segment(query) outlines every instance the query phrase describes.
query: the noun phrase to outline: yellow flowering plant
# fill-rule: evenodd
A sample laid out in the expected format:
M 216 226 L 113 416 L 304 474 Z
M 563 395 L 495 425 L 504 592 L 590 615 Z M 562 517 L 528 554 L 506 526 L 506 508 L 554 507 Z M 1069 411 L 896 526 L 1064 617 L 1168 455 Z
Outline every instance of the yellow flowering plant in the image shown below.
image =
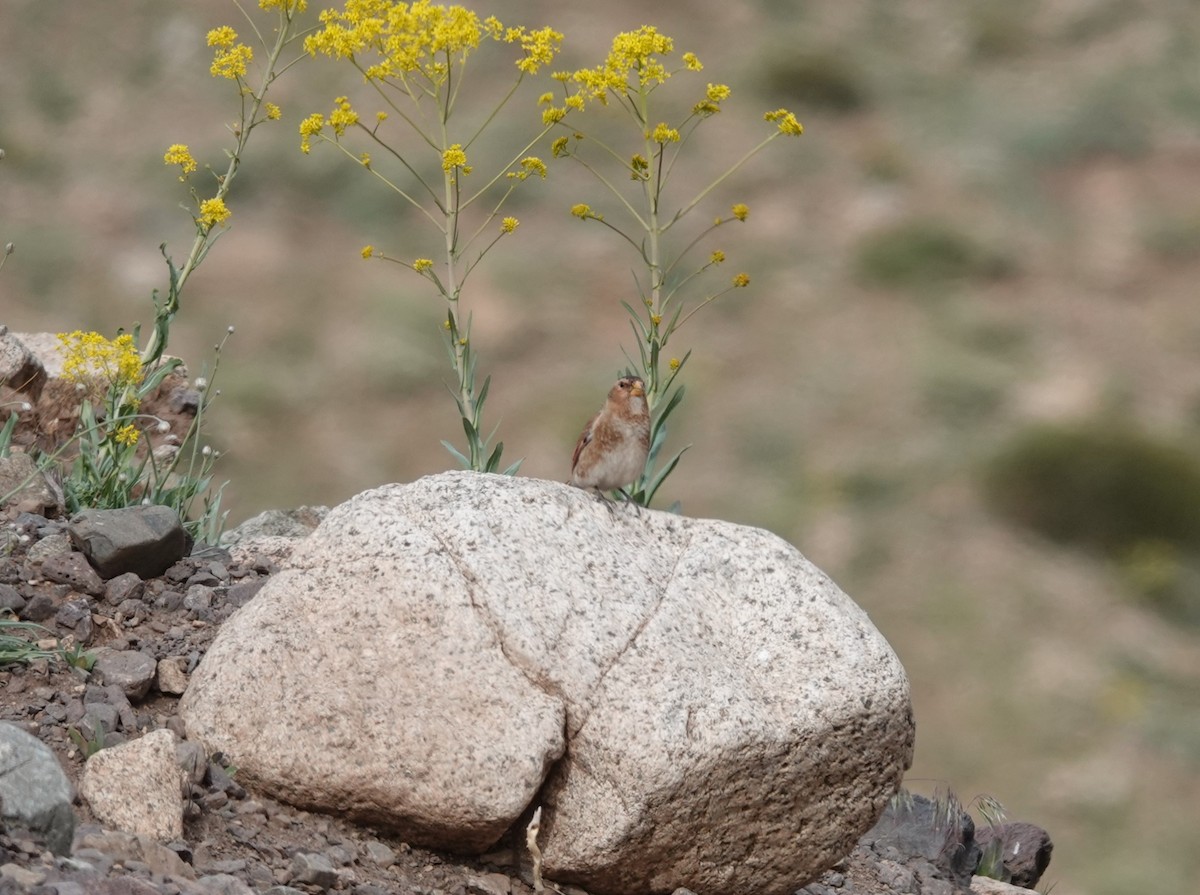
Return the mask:
M 659 466 L 659 457 L 667 436 L 666 421 L 684 397 L 684 386 L 677 380 L 692 352 L 673 357 L 666 350 L 675 333 L 696 312 L 732 290 L 749 286 L 749 274 L 739 273 L 703 289 L 699 298 L 689 304 L 687 292 L 727 260 L 719 248 L 698 262 L 688 258 L 719 226 L 747 220 L 748 207 L 738 202 L 730 211 L 684 233 L 684 223 L 712 192 L 772 141 L 782 136 L 799 136 L 803 129 L 792 113 L 784 109 L 767 112 L 763 118 L 775 127 L 706 187 L 677 204 L 667 201 L 683 150 L 702 124 L 717 115 L 732 92 L 727 85 L 710 83 L 692 92 L 693 103 L 673 118 L 659 110 L 669 105 L 658 94 L 672 77 L 697 75 L 704 67 L 692 52 L 675 56 L 674 40 L 648 25 L 635 31 L 616 35 L 606 60 L 594 68 L 556 74 L 562 94 L 546 93 L 540 98 L 544 122 L 569 131 L 552 142 L 552 157 L 573 159 L 591 174 L 615 205 L 616 215 L 611 217 L 583 202 L 571 206 L 570 213 L 580 220 L 599 224 L 628 244 L 637 254 L 641 265 L 635 276 L 639 297 L 638 306 L 624 300 L 638 348 L 638 358 L 626 357 L 644 381 L 652 418 L 651 450 L 644 472 L 632 489 L 632 498 L 645 506 L 677 465 L 686 447 Z M 611 136 L 587 130 L 586 110 L 596 105 L 620 107 L 630 129 Z M 571 113 L 570 128 L 563 120 Z
M 379 110 L 364 117 L 345 95 L 336 98 L 329 113 L 313 113 L 300 124 L 301 152 L 308 153 L 316 141 L 335 147 L 433 227 L 437 258 L 401 256 L 376 246 L 363 247 L 362 258 L 387 260 L 411 270 L 429 282 L 445 304 L 444 338 L 456 381 L 451 389 L 467 439 L 464 451 L 442 442 L 464 467 L 480 471 L 500 471 L 503 442 L 492 443 L 496 429 L 484 436 L 483 411 L 491 376 L 476 384 L 477 361 L 471 336 L 472 314 L 464 308 L 463 289 L 472 272 L 498 241 L 515 233 L 519 219 L 501 214 L 507 200 L 524 182 L 546 178 L 546 164 L 528 153 L 553 125 L 535 123 L 532 137 L 491 163 L 481 140 L 524 81 L 554 59 L 563 36 L 553 30 L 506 26 L 494 17 L 482 18 L 464 6 L 387 0 L 347 0 L 342 7 L 320 12 L 321 27 L 305 39 L 308 52 L 345 61 L 359 72 Z M 503 44 L 515 51 L 512 77 L 477 115 L 466 108 L 469 61 L 477 51 Z M 515 474 L 519 461 L 503 471 Z M 361 152 L 361 144 L 375 152 Z
M 81 396 L 79 420 L 74 434 L 50 454 L 35 453 L 42 467 L 55 463 L 62 469 L 61 480 L 65 509 L 72 514 L 86 508 L 119 508 L 141 503 L 170 506 L 188 521 L 193 502 L 205 494 L 205 509 L 198 520 L 185 523 L 199 539 L 214 542 L 223 516 L 219 510 L 221 488 L 213 495 L 208 495 L 215 452 L 199 446 L 197 437 L 208 400 L 204 393 L 197 402 L 197 414 L 181 443 L 188 446 L 181 450 L 178 436 L 168 435 L 152 450 L 149 435 L 156 430 L 169 433 L 169 423 L 142 411 L 142 402 L 160 384 L 162 376 L 148 375 L 132 335 L 123 333 L 111 340 L 96 332 L 58 333 L 59 348 L 63 360 L 62 379 L 75 385 Z M 216 347 L 218 358 L 225 341 Z M 200 380 L 208 391 L 207 380 Z
M 211 183 L 206 188 L 192 181 L 200 166 L 185 143 L 170 144 L 163 157 L 164 164 L 179 168 L 179 181 L 189 184 L 190 210 L 196 232 L 192 245 L 182 266 L 177 268 L 163 245 L 161 250 L 168 267 L 169 277 L 166 297 L 162 299 L 156 289 L 154 297 L 156 316 L 154 330 L 141 353 L 142 363 L 151 367 L 160 361 L 168 341 L 170 325 L 179 309 L 182 290 L 190 277 L 227 226 L 232 214 L 226 201 L 238 174 L 251 133 L 262 124 L 282 118 L 281 107 L 265 98 L 273 83 L 303 55 L 295 53 L 289 60 L 284 57 L 300 36 L 300 15 L 306 11 L 307 0 L 257 0 L 263 11 L 273 11 L 276 19 L 273 31 L 266 30 L 235 0 L 263 53 L 261 66 L 252 70 L 255 59 L 254 47 L 242 41 L 234 27 L 223 25 L 208 32 L 205 43 L 214 51 L 209 73 L 214 77 L 233 81 L 240 103 L 238 120 L 229 127 L 235 139 L 234 148 L 225 151 L 229 161 L 221 174 L 205 165 Z
M 165 297 L 154 291 L 155 326 L 139 352 L 140 326 L 111 340 L 95 332 L 63 333 L 59 337 L 64 379 L 74 383 L 80 394 L 79 423 L 65 438 L 52 433 L 44 450 L 34 452 L 42 469 L 55 468 L 54 478 L 62 481 L 64 502 L 71 513 L 86 507 L 117 508 L 138 503 L 162 504 L 176 509 L 195 538 L 214 544 L 224 521 L 220 505 L 222 486 L 212 491 L 212 466 L 218 454 L 199 442 L 206 409 L 217 392 L 211 388 L 223 346 L 233 327 L 215 348 L 216 357 L 211 376 L 198 378 L 193 386 L 198 396 L 195 413 L 186 432 L 172 433 L 168 422 L 148 414 L 142 404 L 182 362 L 163 357 L 185 285 L 228 225 L 232 212 L 227 202 L 252 132 L 265 122 L 279 120 L 283 110 L 266 96 L 275 81 L 305 54 L 294 50 L 290 60 L 284 59 L 301 34 L 300 19 L 308 0 L 257 0 L 260 9 L 270 14 L 267 28 L 235 0 L 254 38 L 244 43 L 235 29 L 224 25 L 207 33 L 206 43 L 212 50 L 211 75 L 233 82 L 239 102 L 239 115 L 229 127 L 235 141 L 222 172 L 200 164 L 184 142 L 169 145 L 162 161 L 177 170 L 178 179 L 189 186 L 190 203 L 186 206 L 196 232 L 184 264 L 177 267 L 163 244 L 160 248 L 170 274 Z M 0 433 L 0 451 L 8 447 L 17 419 L 13 413 Z M 204 506 L 197 519 L 189 518 L 194 502 L 203 495 Z

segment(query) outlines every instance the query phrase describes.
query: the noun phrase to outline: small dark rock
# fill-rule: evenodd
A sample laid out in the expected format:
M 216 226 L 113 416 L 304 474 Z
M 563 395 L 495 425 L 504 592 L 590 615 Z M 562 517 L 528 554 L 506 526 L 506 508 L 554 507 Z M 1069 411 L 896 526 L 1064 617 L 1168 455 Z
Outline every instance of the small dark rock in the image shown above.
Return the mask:
M 85 704 L 85 712 L 78 725 L 79 730 L 85 740 L 96 740 L 116 731 L 119 723 L 119 713 L 116 707 L 107 703 L 90 702 Z
M 176 744 L 176 758 L 178 764 L 192 784 L 198 784 L 203 781 L 207 768 L 207 759 L 203 748 L 200 744 L 193 741 L 184 740 Z
M 4 583 L 0 583 L 0 611 L 7 610 L 17 614 L 25 607 L 26 601 L 16 589 L 10 584 Z
M 1047 831 L 1035 825 L 1022 822 L 995 825 L 978 830 L 976 834 L 976 840 L 986 857 L 991 850 L 998 850 L 1007 883 L 1032 890 L 1036 886 L 1050 863 L 1053 844 Z
M 145 587 L 145 583 L 135 572 L 127 572 L 110 579 L 106 584 L 104 596 L 105 602 L 111 605 L 119 605 L 128 599 L 141 600 Z
M 72 542 L 87 558 L 103 578 L 112 578 L 127 572 L 134 572 L 142 578 L 156 577 L 167 570 L 190 550 L 190 540 L 177 513 L 169 507 L 151 505 L 112 510 L 85 510 L 72 519 L 69 528 Z
M 116 685 L 130 701 L 136 702 L 145 696 L 154 680 L 157 664 L 153 657 L 142 652 L 130 650 L 124 651 L 104 651 L 97 659 L 92 669 L 93 678 L 99 683 Z
M 104 592 L 104 585 L 100 577 L 82 553 L 71 551 L 50 556 L 43 562 L 41 570 L 42 577 L 51 582 L 68 585 L 74 589 L 92 596 L 101 596 Z
M 55 623 L 61 626 L 74 629 L 86 618 L 90 621 L 91 613 L 88 602 L 82 599 L 65 602 L 58 610 L 55 616 Z
M 249 580 L 242 581 L 228 589 L 226 597 L 229 604 L 239 608 L 244 605 L 257 594 L 266 583 L 267 578 L 257 578 Z
M 233 798 L 238 799 L 244 798 L 246 794 L 245 789 L 237 783 L 217 761 L 209 762 L 208 775 L 209 786 L 215 791 L 224 793 Z
M 54 615 L 57 607 L 54 601 L 48 594 L 39 593 L 30 598 L 18 616 L 23 620 L 38 623 L 44 622 Z
M 337 874 L 328 858 L 318 853 L 300 852 L 294 855 L 290 867 L 292 878 L 292 882 L 307 885 L 312 885 L 324 890 L 333 887 L 337 881 Z

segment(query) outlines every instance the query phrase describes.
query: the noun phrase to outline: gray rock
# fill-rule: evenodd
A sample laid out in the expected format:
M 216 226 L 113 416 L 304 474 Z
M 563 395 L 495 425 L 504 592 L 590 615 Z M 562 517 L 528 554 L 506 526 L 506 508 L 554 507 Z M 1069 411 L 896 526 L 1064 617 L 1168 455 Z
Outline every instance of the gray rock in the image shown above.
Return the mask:
M 101 650 L 92 668 L 92 676 L 98 683 L 117 686 L 129 700 L 135 702 L 143 698 L 149 690 L 157 672 L 157 664 L 153 657 L 139 651 L 127 650 L 121 651 Z
M 0 611 L 7 610 L 17 614 L 25 607 L 26 601 L 12 584 L 0 583 Z
M 276 797 L 385 824 L 415 844 L 462 851 L 486 850 L 538 800 L 544 805 L 542 850 L 546 875 L 610 893 L 673 890 L 791 892 L 845 855 L 881 813 L 911 759 L 913 728 L 908 683 L 898 659 L 861 609 L 787 543 L 759 529 L 656 512 L 612 510 L 582 491 L 539 480 L 467 473 L 449 473 L 364 493 L 333 510 L 253 600 L 223 624 L 179 704 L 189 735 L 230 756 L 243 779 Z
M 71 540 L 88 559 L 102 578 L 109 579 L 131 571 L 144 579 L 158 577 L 189 552 L 191 544 L 176 511 L 164 506 L 136 506 L 123 509 L 107 510 L 85 510 L 72 519 L 69 528 Z
M 7 326 L 0 326 L 0 384 L 26 396 L 32 404 L 39 399 L 48 379 L 46 369 L 35 353 L 28 348 L 22 339 L 7 330 Z M 6 493 L 1 487 L 0 493 Z
M 104 583 L 83 554 L 72 551 L 51 556 L 42 563 L 41 576 L 50 581 L 69 585 L 75 590 L 93 596 L 101 596 L 104 592 Z
M 26 556 L 27 562 L 40 564 L 52 557 L 72 552 L 72 546 L 70 536 L 65 532 L 56 532 L 40 539 L 31 545 Z
M 18 825 L 40 835 L 53 853 L 61 855 L 69 854 L 75 825 L 75 818 L 71 808 L 72 794 L 70 785 L 53 752 L 36 738 L 7 722 L 0 722 L 0 816 L 6 825 Z
M 893 799 L 866 837 L 873 841 L 874 850 L 883 856 L 893 852 L 898 857 L 920 856 L 944 871 L 946 876 L 964 888 L 969 888 L 971 876 L 978 865 L 981 852 L 975 840 L 975 828 L 973 819 L 952 796 L 934 800 L 919 795 L 903 793 Z
M 499 873 L 486 873 L 468 877 L 465 884 L 468 893 L 472 895 L 511 895 L 511 880 L 507 875 Z
M 109 703 L 85 703 L 84 714 L 79 723 L 79 730 L 85 740 L 98 740 L 103 742 L 106 735 L 115 732 L 118 727 L 119 718 L 118 709 Z
M 329 859 L 319 853 L 298 852 L 293 857 L 290 867 L 293 883 L 315 886 L 322 889 L 332 888 L 337 882 L 337 873 Z
M 269 579 L 263 578 L 240 582 L 229 588 L 226 596 L 228 603 L 235 607 L 241 607 L 257 594 Z
M 157 664 L 156 681 L 157 690 L 162 693 L 172 695 L 181 695 L 187 689 L 188 677 L 186 669 L 188 662 L 187 657 L 181 656 L 173 656 L 160 659 Z
M 48 594 L 38 593 L 31 597 L 19 614 L 22 620 L 38 623 L 48 620 L 56 613 L 57 607 L 53 599 Z
M 240 563 L 249 565 L 260 557 L 277 564 L 286 562 L 295 546 L 312 532 L 329 511 L 327 507 L 302 507 L 290 511 L 270 510 L 249 519 L 221 535 L 221 545 L 228 548 L 233 559 Z
M 87 761 L 80 783 L 80 793 L 88 802 L 97 818 L 107 826 L 164 841 L 179 839 L 182 834 L 184 776 L 176 760 L 175 737 L 170 731 L 160 728 L 140 738 L 93 754 Z
M 219 873 L 199 877 L 194 884 L 205 892 L 214 895 L 255 895 L 254 890 L 239 878 L 228 873 Z
M 175 876 L 190 880 L 196 877 L 192 867 L 183 861 L 174 851 L 150 837 L 125 831 L 100 830 L 89 832 L 79 837 L 77 855 L 81 849 L 91 849 L 108 856 L 128 867 L 131 862 L 144 863 L 152 873 L 168 876 Z
M 8 457 L 0 458 L 0 496 L 13 494 L 5 503 L 3 508 L 14 508 L 19 511 L 35 513 L 41 515 L 58 515 L 62 510 L 62 497 L 60 492 L 37 467 L 33 460 L 26 454 L 13 452 Z
M 66 602 L 59 607 L 55 617 L 56 624 L 73 629 L 77 629 L 83 621 L 91 622 L 91 613 L 89 603 L 84 599 L 79 599 Z
M 104 595 L 105 602 L 116 607 L 128 599 L 141 600 L 144 593 L 145 583 L 135 572 L 126 572 L 109 580 L 106 585 Z
M 185 740 L 178 743 L 176 749 L 176 760 L 191 784 L 200 784 L 203 780 L 208 768 L 208 759 L 204 749 L 199 743 Z
M 395 863 L 396 858 L 396 854 L 394 850 L 382 842 L 372 840 L 365 843 L 365 849 L 367 857 L 372 863 L 382 867 L 388 867 Z

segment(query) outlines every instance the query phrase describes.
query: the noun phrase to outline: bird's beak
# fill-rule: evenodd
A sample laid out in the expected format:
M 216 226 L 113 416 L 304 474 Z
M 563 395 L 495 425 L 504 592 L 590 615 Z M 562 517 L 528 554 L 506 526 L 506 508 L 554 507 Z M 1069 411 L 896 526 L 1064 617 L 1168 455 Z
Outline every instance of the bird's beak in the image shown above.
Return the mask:
M 644 389 L 642 385 L 634 384 L 631 389 L 632 396 L 637 397 L 644 397 Z

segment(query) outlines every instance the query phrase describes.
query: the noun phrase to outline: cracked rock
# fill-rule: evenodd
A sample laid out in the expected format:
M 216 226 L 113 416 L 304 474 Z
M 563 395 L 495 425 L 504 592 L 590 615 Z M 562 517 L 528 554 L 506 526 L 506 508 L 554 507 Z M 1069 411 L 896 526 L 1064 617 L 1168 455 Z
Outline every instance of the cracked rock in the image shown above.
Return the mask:
M 544 481 L 467 473 L 448 473 L 363 493 L 336 508 L 295 548 L 289 565 L 223 625 L 179 704 L 189 734 L 237 765 L 239 779 L 296 802 L 386 823 L 408 842 L 456 851 L 484 851 L 520 820 L 536 795 L 544 806 L 542 847 L 546 874 L 598 891 L 748 891 L 787 894 L 843 857 L 883 810 L 911 759 L 913 727 L 907 679 L 894 653 L 860 608 L 787 543 L 761 530 L 658 512 L 611 509 L 580 490 Z

